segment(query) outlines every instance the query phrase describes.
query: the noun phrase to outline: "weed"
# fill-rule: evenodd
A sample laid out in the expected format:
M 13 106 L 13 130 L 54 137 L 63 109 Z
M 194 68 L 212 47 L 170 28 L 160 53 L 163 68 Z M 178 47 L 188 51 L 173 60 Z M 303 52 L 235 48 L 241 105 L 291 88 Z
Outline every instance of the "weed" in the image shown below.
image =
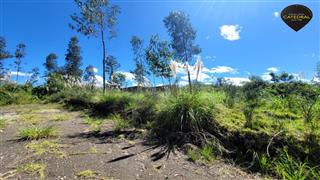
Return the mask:
M 187 155 L 191 161 L 196 162 L 201 158 L 200 154 L 195 150 L 194 150 L 190 148 L 190 149 L 187 150 Z
M 5 128 L 6 124 L 6 122 L 4 118 L 2 117 L 0 117 L 0 130 Z
M 101 127 L 103 123 L 103 120 L 90 118 L 91 117 L 86 117 L 84 121 L 84 123 L 90 125 L 90 128 L 93 132 L 98 133 L 101 131 Z
M 80 172 L 76 175 L 79 177 L 84 178 L 94 178 L 99 174 L 97 172 L 90 170 L 85 170 Z
M 115 114 L 110 117 L 113 120 L 115 127 L 114 126 L 115 131 L 120 131 L 124 129 L 129 127 L 129 123 L 128 121 L 121 118 L 119 114 Z
M 52 141 L 45 140 L 43 141 L 33 141 L 26 145 L 26 148 L 34 152 L 35 155 L 50 154 L 58 155 L 58 156 L 62 158 L 66 157 L 66 153 L 62 151 L 61 152 L 62 145 Z
M 52 118 L 54 122 L 55 121 L 66 121 L 70 119 L 70 116 L 66 114 L 60 114 L 62 115 L 57 115 Z
M 56 128 L 52 126 L 42 127 L 36 127 L 35 126 L 26 128 L 20 130 L 19 135 L 20 138 L 26 140 L 35 140 L 44 138 L 55 137 L 57 136 L 57 130 Z
M 40 120 L 38 116 L 35 114 L 23 114 L 21 115 L 20 116 L 22 121 L 33 124 L 34 125 L 38 124 Z
M 45 173 L 46 165 L 44 164 L 32 163 L 28 163 L 24 165 L 17 168 L 18 172 L 21 172 L 26 173 L 32 175 L 38 174 L 40 178 L 41 179 L 45 179 Z

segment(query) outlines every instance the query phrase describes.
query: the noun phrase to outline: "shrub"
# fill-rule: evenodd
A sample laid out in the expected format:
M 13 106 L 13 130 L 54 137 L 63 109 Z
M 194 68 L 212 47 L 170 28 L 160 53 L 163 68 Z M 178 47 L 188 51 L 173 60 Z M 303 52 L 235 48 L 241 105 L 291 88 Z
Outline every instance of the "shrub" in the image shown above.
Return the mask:
M 188 142 L 205 145 L 207 141 L 205 137 L 215 137 L 209 132 L 214 132 L 214 123 L 213 118 L 214 102 L 210 100 L 210 95 L 206 93 L 199 93 L 193 94 L 187 93 L 183 93 L 175 97 L 171 95 L 167 100 L 163 102 L 162 106 L 160 107 L 160 111 L 155 124 L 154 132 L 166 142 L 177 143 L 183 143 Z
M 19 137 L 24 140 L 30 140 L 46 138 L 53 137 L 57 136 L 57 130 L 53 126 L 50 126 L 46 127 L 32 127 L 21 129 L 19 133 Z
M 310 167 L 305 163 L 298 162 L 293 159 L 288 153 L 285 149 L 281 155 L 280 155 L 279 159 L 275 161 L 275 171 L 278 176 L 284 179 L 300 180 L 307 179 L 313 179 Z
M 245 104 L 244 111 L 245 112 L 243 112 L 246 119 L 246 122 L 245 127 L 249 127 L 249 129 L 252 125 L 252 123 L 254 111 L 261 103 L 261 97 L 262 95 L 263 89 L 266 85 L 266 84 L 261 78 L 257 77 L 251 77 L 251 81 L 245 84 L 243 87 L 242 91 Z
M 121 118 L 119 114 L 114 114 L 116 115 L 112 115 L 111 117 L 112 121 L 113 119 L 115 131 L 120 131 L 126 128 L 130 127 L 129 123 L 128 121 Z

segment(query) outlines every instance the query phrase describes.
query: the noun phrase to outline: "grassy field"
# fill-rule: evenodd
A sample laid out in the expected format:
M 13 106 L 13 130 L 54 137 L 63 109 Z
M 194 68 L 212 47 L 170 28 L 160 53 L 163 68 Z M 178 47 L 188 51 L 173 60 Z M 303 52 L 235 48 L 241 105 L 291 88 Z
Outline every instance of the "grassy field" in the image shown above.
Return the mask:
M 2 104 L 24 104 L 33 102 L 44 103 L 59 102 L 67 110 L 79 110 L 85 113 L 84 123 L 90 127 L 89 131 L 98 134 L 103 132 L 104 119 L 111 119 L 114 125 L 114 132 L 122 132 L 132 128 L 144 129 L 145 133 L 144 137 L 149 143 L 165 145 L 167 154 L 188 144 L 194 144 L 184 151 L 193 163 L 209 166 L 217 159 L 223 159 L 231 161 L 249 172 L 258 172 L 266 176 L 287 179 L 319 179 L 320 146 L 319 139 L 320 134 L 319 119 L 320 105 L 318 99 L 318 86 L 301 83 L 256 85 L 260 82 L 253 82 L 242 87 L 226 86 L 199 86 L 190 93 L 188 89 L 174 87 L 165 91 L 159 92 L 148 90 L 133 92 L 126 92 L 118 90 L 110 90 L 104 95 L 98 91 L 86 90 L 82 88 L 68 89 L 49 95 L 44 96 L 40 98 L 34 94 L 26 92 L 20 94 L 29 98 L 21 98 L 23 102 L 7 101 L 2 101 Z M 36 126 L 38 117 L 26 114 L 19 115 L 32 126 L 20 130 L 19 138 L 27 140 L 47 138 L 57 136 L 57 130 L 50 126 Z M 54 115 L 52 119 L 56 122 L 68 121 L 71 115 Z M 79 172 L 78 176 L 95 175 L 95 173 L 90 171 Z M 5 129 L 7 122 L 2 117 L 0 127 Z M 33 99 L 29 102 L 23 100 Z

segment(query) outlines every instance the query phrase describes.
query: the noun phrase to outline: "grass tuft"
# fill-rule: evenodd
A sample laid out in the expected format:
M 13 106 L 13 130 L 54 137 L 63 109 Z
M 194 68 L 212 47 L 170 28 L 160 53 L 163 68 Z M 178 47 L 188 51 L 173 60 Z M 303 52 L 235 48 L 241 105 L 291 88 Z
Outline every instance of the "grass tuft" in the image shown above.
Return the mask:
M 60 114 L 62 115 L 57 115 L 52 118 L 54 122 L 55 121 L 59 121 L 58 122 L 62 121 L 66 121 L 70 119 L 70 116 L 66 114 Z
M 49 126 L 45 127 L 31 127 L 25 128 L 20 130 L 19 135 L 20 138 L 24 140 L 36 140 L 44 138 L 55 137 L 56 137 L 58 133 L 56 128 L 52 126 Z

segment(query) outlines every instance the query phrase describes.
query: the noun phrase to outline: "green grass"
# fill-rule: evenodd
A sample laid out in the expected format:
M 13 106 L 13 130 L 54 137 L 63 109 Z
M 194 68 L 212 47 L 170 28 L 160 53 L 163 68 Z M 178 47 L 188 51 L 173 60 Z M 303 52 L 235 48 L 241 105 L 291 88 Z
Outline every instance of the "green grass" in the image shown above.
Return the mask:
M 32 163 L 28 163 L 24 165 L 17 168 L 17 171 L 20 172 L 26 173 L 31 175 L 35 175 L 35 174 L 39 175 L 40 179 L 45 179 L 45 173 L 46 165 L 44 164 Z
M 40 119 L 37 114 L 21 114 L 20 117 L 22 121 L 33 124 L 34 125 L 38 124 L 40 121 Z
M 36 140 L 44 138 L 56 137 L 58 134 L 57 130 L 56 128 L 52 126 L 40 127 L 32 126 L 34 127 L 30 127 L 22 129 L 19 132 L 19 136 L 21 139 L 28 140 Z
M 102 119 L 98 119 L 87 117 L 85 117 L 84 123 L 88 125 L 90 125 L 90 130 L 96 133 L 99 133 L 101 131 L 101 127 L 103 123 L 103 120 Z
M 82 171 L 78 173 L 77 174 L 78 177 L 83 178 L 87 178 L 85 179 L 91 178 L 95 178 L 98 174 L 98 173 L 92 170 L 85 170 L 83 171 Z
M 66 153 L 61 150 L 63 147 L 62 145 L 57 143 L 58 142 L 46 140 L 41 140 L 39 141 L 33 141 L 27 144 L 26 147 L 26 148 L 34 153 L 34 154 L 39 156 L 45 154 L 50 154 L 57 155 L 58 157 L 62 158 L 66 157 Z
M 2 117 L 0 117 L 0 130 L 5 128 L 7 123 L 6 124 L 6 120 Z
M 62 121 L 66 121 L 70 119 L 71 118 L 70 115 L 64 114 L 59 114 L 54 116 L 53 115 L 52 120 L 55 121 L 59 122 Z
M 205 146 L 199 149 L 188 149 L 187 151 L 187 155 L 192 162 L 195 162 L 208 165 L 212 163 L 214 159 L 215 155 L 214 154 L 212 146 L 206 145 Z
M 121 118 L 119 114 L 115 114 L 115 115 L 110 116 L 110 119 L 112 119 L 114 123 L 114 130 L 116 131 L 120 131 L 125 129 L 131 126 L 130 125 L 128 121 L 129 120 L 123 120 L 125 119 Z

